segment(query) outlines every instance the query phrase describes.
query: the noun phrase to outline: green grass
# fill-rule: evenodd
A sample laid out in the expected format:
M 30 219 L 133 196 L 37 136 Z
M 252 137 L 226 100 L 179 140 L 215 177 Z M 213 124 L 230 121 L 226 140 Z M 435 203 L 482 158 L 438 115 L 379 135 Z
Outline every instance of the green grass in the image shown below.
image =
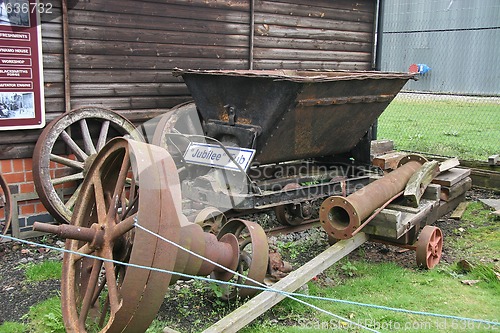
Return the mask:
M 364 262 L 355 262 L 357 277 L 345 280 L 342 284 L 331 288 L 326 288 L 315 282 L 309 282 L 310 294 L 325 297 L 413 310 L 498 321 L 498 309 L 500 305 L 500 282 L 492 280 L 480 282 L 474 286 L 462 285 L 461 280 L 477 277 L 473 275 L 450 274 L 447 269 L 438 269 L 430 271 L 407 270 L 393 263 L 376 264 Z M 400 331 L 409 332 L 463 332 L 472 330 L 460 330 L 463 325 L 467 328 L 474 326 L 474 332 L 481 332 L 480 325 L 455 320 L 416 315 L 324 301 L 311 301 L 314 305 L 338 315 L 382 332 Z M 247 333 L 264 332 L 330 332 L 341 327 L 347 332 L 359 332 L 363 330 L 328 315 L 312 311 L 297 303 L 287 300 L 274 309 L 274 313 L 283 313 L 273 320 L 255 324 L 242 331 Z M 345 263 L 340 263 L 326 273 L 336 278 L 336 271 Z M 293 320 L 293 325 L 286 327 L 280 323 L 286 320 Z
M 41 263 L 35 264 L 28 264 L 26 268 L 25 275 L 28 282 L 43 281 L 53 279 L 61 279 L 62 265 L 60 261 L 48 260 L 50 261 L 45 261 Z
M 24 324 L 20 323 L 12 322 L 5 322 L 0 325 L 0 333 L 19 333 L 26 332 L 27 328 Z
M 448 264 L 442 262 L 435 269 L 430 271 L 404 268 L 392 262 L 378 264 L 362 261 L 349 261 L 346 257 L 326 271 L 326 277 L 308 283 L 310 294 L 324 297 L 432 313 L 500 322 L 500 279 L 496 276 L 500 270 L 499 258 L 500 250 L 500 220 L 492 216 L 489 211 L 480 203 L 471 203 L 457 226 L 456 235 L 445 239 L 458 259 L 466 259 L 474 266 L 470 272 L 464 272 L 456 263 Z M 323 309 L 381 332 L 491 332 L 491 326 L 484 324 L 412 314 L 325 301 L 312 301 L 311 303 Z M 262 318 L 243 330 L 244 333 L 277 332 L 362 332 L 366 331 L 290 300 L 285 300 L 276 306 Z M 472 286 L 461 283 L 466 280 L 480 280 Z M 493 330 L 500 330 L 500 326 L 495 326 Z M 324 287 L 327 279 L 331 282 Z
M 66 332 L 62 318 L 61 301 L 59 296 L 55 296 L 44 301 L 30 308 L 29 312 L 26 316 L 28 323 L 30 333 L 44 333 L 48 332 L 55 333 L 64 333 Z
M 449 156 L 455 156 L 465 160 L 479 160 L 486 161 L 490 155 L 499 154 L 500 130 L 500 104 L 496 102 L 478 102 L 451 100 L 410 100 L 406 98 L 400 98 L 392 102 L 379 119 L 378 126 L 378 139 L 393 139 L 397 150 L 407 150 Z

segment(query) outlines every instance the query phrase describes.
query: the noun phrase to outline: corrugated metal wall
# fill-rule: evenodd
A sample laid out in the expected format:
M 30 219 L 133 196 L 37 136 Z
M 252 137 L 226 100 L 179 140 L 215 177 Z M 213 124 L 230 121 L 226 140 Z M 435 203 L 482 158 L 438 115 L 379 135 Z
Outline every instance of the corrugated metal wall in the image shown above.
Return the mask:
M 432 69 L 418 81 L 406 84 L 405 90 L 445 93 L 483 95 L 500 95 L 500 14 L 500 1 L 494 0 L 457 1 L 451 0 L 426 0 L 414 1 L 387 0 L 382 2 L 382 32 L 380 60 L 381 70 L 394 71 L 405 71 L 413 63 L 427 64 Z
M 374 10 L 375 0 L 341 0 L 337 1 L 319 0 L 310 1 L 305 4 L 297 0 L 266 1 L 254 0 L 254 35 L 251 34 L 252 10 L 251 0 L 220 1 L 216 0 L 93 0 L 77 2 L 69 11 L 69 57 L 71 89 L 71 107 L 95 105 L 116 110 L 137 124 L 141 123 L 190 98 L 184 83 L 170 74 L 174 67 L 197 69 L 248 69 L 252 62 L 255 69 L 271 68 L 358 69 L 371 69 Z M 56 8 L 51 16 L 42 15 L 42 25 L 46 110 L 47 122 L 65 111 L 63 38 L 60 2 L 53 1 Z M 30 157 L 40 130 L 25 130 L 21 131 L 0 131 L 0 159 Z

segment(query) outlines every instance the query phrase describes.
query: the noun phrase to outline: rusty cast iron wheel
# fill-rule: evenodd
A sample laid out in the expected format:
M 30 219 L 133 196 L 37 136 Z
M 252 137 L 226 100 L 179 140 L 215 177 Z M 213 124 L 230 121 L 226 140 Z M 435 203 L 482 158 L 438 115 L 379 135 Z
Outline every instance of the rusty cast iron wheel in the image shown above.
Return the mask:
M 200 225 L 202 227 L 203 231 L 211 233 L 217 235 L 220 229 L 227 221 L 226 215 L 218 209 L 213 207 L 206 207 L 198 213 L 195 219 L 195 223 Z
M 12 210 L 12 203 L 10 190 L 6 181 L 0 173 L 0 219 L 1 235 L 5 235 L 10 227 Z
M 301 209 L 300 205 L 290 204 L 283 205 L 277 206 L 274 209 L 276 217 L 279 223 L 285 226 L 294 226 L 299 225 L 305 221 L 300 214 L 300 209 Z
M 174 162 L 162 160 L 160 156 L 163 150 L 158 147 L 150 146 L 160 151 L 143 149 L 149 145 L 117 138 L 105 146 L 97 156 L 82 185 L 70 225 L 59 226 L 73 231 L 67 235 L 66 250 L 138 265 L 168 270 L 173 270 L 177 249 L 143 230 L 133 228 L 136 221 L 149 230 L 177 242 L 180 226 L 172 201 L 172 197 L 159 170 L 171 168 Z M 67 332 L 84 332 L 88 330 L 104 332 L 144 332 L 155 317 L 167 291 L 171 275 L 87 257 L 72 253 L 65 253 L 63 261 L 63 273 L 61 281 L 63 319 Z M 140 200 L 136 184 L 136 178 L 141 186 Z M 141 178 L 141 174 L 148 175 Z
M 234 234 L 239 240 L 240 258 L 236 271 L 244 276 L 252 279 L 261 283 L 263 282 L 267 271 L 269 259 L 269 248 L 265 232 L 259 224 L 241 219 L 232 219 L 225 224 L 220 231 L 217 237 L 219 240 L 223 236 L 228 233 Z M 222 298 L 228 300 L 233 300 L 239 297 L 244 298 L 255 295 L 258 291 L 254 289 L 238 288 L 226 285 L 222 285 L 223 293 Z M 244 278 L 236 275 L 230 282 L 252 286 L 256 284 Z
M 136 131 L 134 125 L 122 116 L 110 110 L 97 107 L 83 107 L 71 111 L 60 116 L 46 126 L 36 143 L 33 156 L 33 176 L 36 189 L 41 201 L 52 216 L 61 223 L 67 223 L 71 220 L 72 212 L 81 188 L 81 184 L 97 154 L 110 139 L 121 136 L 130 135 L 133 139 L 142 141 L 140 134 Z M 71 193 L 64 193 L 73 188 L 77 188 Z
M 443 241 L 443 236 L 441 231 L 438 227 L 430 226 L 425 226 L 421 232 L 418 239 L 416 251 L 417 266 L 427 269 L 431 269 L 435 267 L 439 262 L 441 258 L 442 253 Z

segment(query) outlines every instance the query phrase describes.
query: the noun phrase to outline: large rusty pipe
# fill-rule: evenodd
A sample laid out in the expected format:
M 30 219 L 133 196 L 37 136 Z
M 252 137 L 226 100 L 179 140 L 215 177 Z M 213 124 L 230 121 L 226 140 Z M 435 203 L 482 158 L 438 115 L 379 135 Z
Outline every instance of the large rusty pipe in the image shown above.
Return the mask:
M 375 210 L 380 207 L 391 198 L 404 189 L 411 176 L 417 171 L 426 160 L 422 157 L 417 155 L 409 155 L 401 160 L 400 165 L 397 169 L 357 191 L 347 197 L 337 196 L 330 197 L 323 202 L 320 209 L 320 221 L 322 226 L 327 233 L 334 238 L 339 239 L 346 239 L 352 237 L 352 233 L 360 226 L 361 222 L 365 219 Z

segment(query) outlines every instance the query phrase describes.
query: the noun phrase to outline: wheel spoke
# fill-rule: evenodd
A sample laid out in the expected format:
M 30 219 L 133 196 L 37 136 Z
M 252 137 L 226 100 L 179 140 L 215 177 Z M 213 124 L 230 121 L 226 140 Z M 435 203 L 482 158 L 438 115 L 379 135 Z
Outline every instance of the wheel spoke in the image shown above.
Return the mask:
M 53 154 L 50 154 L 50 161 L 51 161 L 73 168 L 80 170 L 83 170 L 84 166 L 85 165 L 81 162 L 77 161 L 64 157 Z
M 121 197 L 121 194 L 125 191 L 125 187 L 127 175 L 129 171 L 130 166 L 130 162 L 128 154 L 128 151 L 126 151 L 124 159 L 122 164 L 121 165 L 119 175 L 114 189 L 112 199 L 113 197 L 113 201 L 116 200 Z M 108 213 L 110 217 L 115 216 L 117 207 L 116 206 L 114 201 L 112 205 L 110 205 Z
M 107 210 L 106 205 L 106 201 L 104 195 L 103 188 L 100 177 L 98 176 L 94 178 L 93 189 L 94 187 L 95 202 L 97 209 L 97 216 L 99 223 L 106 221 L 106 212 Z
M 76 203 L 77 200 L 82 187 L 82 183 L 80 183 L 76 190 L 74 192 L 65 204 L 66 208 L 70 210 L 72 210 L 72 209 Z
M 61 131 L 61 136 L 63 140 L 78 158 L 82 161 L 87 160 L 88 156 L 76 143 L 66 131 Z
M 83 173 L 81 172 L 78 173 L 58 178 L 51 179 L 52 186 L 53 185 L 57 185 L 75 181 L 83 180 L 84 178 Z
M 111 312 L 115 312 L 118 310 L 121 298 L 118 289 L 114 263 L 110 262 L 105 262 L 104 264 L 107 284 L 108 288 L 108 294 Z
M 75 263 L 79 260 L 85 257 L 84 256 L 84 255 L 88 255 L 94 252 L 95 250 L 90 247 L 88 243 L 87 243 L 81 247 L 76 251 L 79 254 L 71 254 L 72 256 L 72 261 Z
M 85 321 L 89 313 L 90 308 L 93 304 L 92 303 L 93 296 L 97 285 L 98 285 L 98 281 L 101 269 L 103 262 L 100 260 L 94 260 L 90 277 L 88 281 L 87 287 L 82 303 L 79 316 L 79 321 L 80 327 L 85 327 Z
M 96 147 L 97 151 L 100 151 L 104 146 L 106 142 L 107 136 L 109 131 L 110 121 L 107 120 L 103 122 L 101 128 L 98 141 Z
M 85 152 L 86 151 L 88 155 L 92 155 L 97 153 L 97 152 L 93 144 L 92 140 L 88 126 L 86 119 L 83 119 L 79 121 L 81 129 L 84 143 Z

